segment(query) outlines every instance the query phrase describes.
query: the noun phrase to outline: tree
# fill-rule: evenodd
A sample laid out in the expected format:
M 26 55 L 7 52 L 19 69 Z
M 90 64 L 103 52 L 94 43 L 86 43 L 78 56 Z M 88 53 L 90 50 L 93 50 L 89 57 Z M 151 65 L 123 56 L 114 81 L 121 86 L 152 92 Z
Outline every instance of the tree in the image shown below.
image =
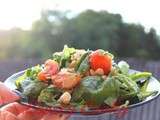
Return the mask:
M 147 33 L 146 38 L 146 44 L 145 42 L 146 46 L 146 50 L 150 53 L 150 57 L 152 57 L 152 59 L 158 59 L 159 57 L 158 53 L 159 55 L 158 51 L 160 51 L 160 48 L 159 39 L 154 28 L 151 28 L 149 32 Z
M 146 32 L 143 26 L 139 24 L 129 23 L 124 22 L 120 14 L 113 14 L 106 11 L 99 11 L 99 12 L 91 10 L 87 10 L 76 15 L 71 18 L 67 15 L 71 12 L 69 11 L 63 12 L 51 10 L 47 10 L 41 12 L 41 18 L 33 23 L 31 31 L 24 31 L 20 29 L 13 29 L 9 31 L 0 31 L 0 39 L 1 43 L 0 48 L 0 58 L 35 58 L 33 57 L 40 58 L 47 58 L 52 55 L 53 52 L 61 50 L 65 44 L 67 44 L 72 47 L 88 49 L 88 48 L 93 50 L 97 49 L 101 49 L 108 50 L 112 53 L 118 57 L 134 57 L 152 59 L 159 59 L 160 57 L 158 51 L 160 51 L 160 40 L 155 30 L 152 27 L 149 32 Z

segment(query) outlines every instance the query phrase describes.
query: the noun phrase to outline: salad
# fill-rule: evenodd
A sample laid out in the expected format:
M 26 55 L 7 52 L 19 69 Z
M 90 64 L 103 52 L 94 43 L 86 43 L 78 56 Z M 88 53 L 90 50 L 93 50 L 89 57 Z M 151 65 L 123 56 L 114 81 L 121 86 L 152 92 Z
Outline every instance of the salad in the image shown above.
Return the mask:
M 144 100 L 149 96 L 153 95 L 156 91 L 147 91 L 147 87 L 150 78 L 152 74 L 148 72 L 131 72 L 130 67 L 127 62 L 123 61 L 116 63 L 114 61 L 114 56 L 110 53 L 101 49 L 95 50 L 96 51 L 89 50 L 70 48 L 65 44 L 63 51 L 59 52 L 55 52 L 52 57 L 44 62 L 44 64 L 35 66 L 26 70 L 24 74 L 17 79 L 15 83 L 19 92 L 21 92 L 23 96 L 28 103 L 33 102 L 41 106 L 52 107 L 59 107 L 68 108 L 72 107 L 76 108 L 80 108 L 85 106 L 87 108 L 98 108 L 106 106 L 110 108 L 126 106 L 137 103 Z

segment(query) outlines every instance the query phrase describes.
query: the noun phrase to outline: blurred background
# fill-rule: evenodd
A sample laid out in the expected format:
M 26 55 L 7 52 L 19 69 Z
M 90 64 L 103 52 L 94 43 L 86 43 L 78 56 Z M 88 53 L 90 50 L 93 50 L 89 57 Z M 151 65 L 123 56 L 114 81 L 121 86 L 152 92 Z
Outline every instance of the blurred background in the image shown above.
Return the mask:
M 62 50 L 65 43 L 66 44 L 71 47 L 90 49 L 94 50 L 99 48 L 109 51 L 115 55 L 117 60 L 124 59 L 128 61 L 134 69 L 152 71 L 156 77 L 160 77 L 159 71 L 160 71 L 160 23 L 159 25 L 160 18 L 160 14 L 157 13 L 159 9 L 158 0 L 137 0 L 131 1 L 125 0 L 121 1 L 113 0 L 76 0 L 13 0 L 15 1 L 7 0 L 0 0 L 0 79 L 3 80 L 14 73 L 42 62 L 43 60 L 52 56 L 53 52 Z

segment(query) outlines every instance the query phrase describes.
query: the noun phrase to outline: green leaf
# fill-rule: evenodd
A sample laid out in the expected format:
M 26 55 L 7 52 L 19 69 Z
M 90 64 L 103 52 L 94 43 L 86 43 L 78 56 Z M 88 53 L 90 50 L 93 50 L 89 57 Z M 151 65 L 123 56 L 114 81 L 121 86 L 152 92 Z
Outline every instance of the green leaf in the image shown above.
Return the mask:
M 60 96 L 62 93 L 62 91 L 52 86 L 50 86 L 42 90 L 39 96 L 38 97 L 38 102 L 43 103 L 49 106 L 53 106 L 53 105 L 57 104 L 57 100 Z
M 131 80 L 129 77 L 123 74 L 117 74 L 116 76 L 112 76 L 111 78 L 113 81 L 117 81 L 118 82 L 119 80 L 119 83 L 117 87 L 118 88 L 120 88 L 116 90 L 118 90 L 118 94 L 116 95 L 118 95 L 117 99 L 120 99 L 122 102 L 123 105 L 125 101 L 128 100 L 130 101 L 131 100 L 135 97 L 136 97 L 140 90 L 136 82 Z M 116 96 L 111 94 L 111 95 L 109 96 L 114 97 Z
M 21 88 L 23 89 L 23 86 L 26 86 L 24 85 L 30 81 L 37 80 L 37 76 L 39 72 L 40 72 L 42 68 L 41 69 L 40 65 L 37 65 L 37 66 L 27 69 L 23 75 L 17 78 L 16 82 L 15 83 L 18 89 L 22 89 Z
M 129 67 L 128 63 L 124 61 L 120 61 L 118 64 L 118 66 L 120 69 L 120 70 L 122 73 L 123 74 L 127 75 L 129 72 Z
M 20 87 L 21 89 L 19 90 L 23 91 L 25 88 L 26 87 L 34 81 L 32 80 L 31 79 L 27 77 L 27 78 L 22 81 L 20 85 Z
M 152 76 L 152 73 L 148 72 L 139 72 L 137 73 L 132 74 L 129 76 L 132 80 L 137 81 L 139 81 L 141 79 L 146 79 Z
M 38 81 L 32 81 L 31 83 L 24 87 L 24 89 L 22 93 L 25 97 L 26 96 L 31 99 L 37 99 L 37 98 L 39 95 L 41 91 L 42 90 L 48 86 L 46 83 Z
M 33 80 L 36 80 L 37 78 L 38 73 L 42 70 L 41 66 L 39 65 L 36 66 L 28 69 L 27 68 L 26 75 L 26 76 Z
M 122 74 L 117 74 L 117 76 L 113 76 L 114 81 L 115 80 L 119 80 L 122 84 L 121 83 L 121 87 L 127 86 L 126 87 L 125 89 L 129 90 L 129 92 L 136 92 L 136 94 L 139 90 L 139 88 L 136 82 L 131 79 L 127 76 Z
M 97 90 L 101 85 L 103 81 L 103 79 L 102 79 L 98 76 L 89 76 L 84 78 L 80 81 L 82 81 L 79 86 L 76 87 L 73 92 L 72 96 L 72 100 L 75 101 L 80 101 L 83 99 L 82 95 L 83 97 L 85 93 L 89 93 L 88 92 Z
M 21 87 L 22 80 L 23 82 L 25 80 L 27 76 L 26 77 L 26 73 L 25 72 L 22 76 L 18 77 L 15 83 L 18 89 Z
M 138 95 L 137 95 L 140 101 L 143 100 L 148 97 L 152 95 L 157 93 L 157 91 L 147 91 L 147 89 L 149 82 L 149 78 L 145 80 L 143 84 L 140 88 L 140 91 Z
M 119 94 L 120 81 L 119 83 L 117 80 L 113 80 L 112 78 L 108 78 L 107 80 L 103 80 L 101 77 L 97 76 L 89 76 L 84 78 L 83 78 L 80 85 L 74 90 L 77 91 L 81 90 L 81 95 L 77 96 L 80 98 L 84 99 L 85 101 L 89 101 L 96 105 L 98 105 L 98 106 L 104 103 L 105 100 L 109 97 L 114 96 L 118 98 Z
M 149 83 L 149 79 L 146 79 L 144 83 L 143 84 L 140 89 L 142 91 L 140 92 L 145 92 L 147 89 Z
M 55 55 L 54 53 L 52 59 L 59 63 L 61 62 L 61 55 L 59 55 L 55 53 Z
M 137 95 L 140 101 L 141 101 L 150 96 L 153 95 L 157 94 L 157 91 L 146 91 L 144 92 L 145 91 L 141 92 Z
M 87 55 L 88 57 L 88 52 L 86 52 L 86 53 L 82 55 L 82 56 L 75 67 L 75 71 L 77 71 L 79 67 L 82 62 L 86 57 Z
M 81 85 L 80 85 L 78 86 L 74 89 L 74 90 L 72 94 L 72 100 L 70 101 L 74 102 L 78 102 L 82 100 L 83 100 L 82 96 L 84 93 L 85 89 L 86 88 Z
M 88 53 L 84 59 L 83 59 L 78 68 L 77 71 L 78 72 L 81 74 L 83 74 L 88 71 L 90 67 L 89 62 L 89 57 Z
M 71 54 L 72 54 L 76 52 L 76 49 L 74 48 L 70 48 L 66 45 L 64 45 L 63 53 L 62 57 L 64 58 L 62 59 L 66 59 L 70 58 Z
M 79 110 L 81 110 L 85 108 L 86 107 L 85 104 L 86 102 L 82 99 L 83 100 L 79 100 L 77 103 L 77 101 L 75 102 L 71 102 L 70 105 L 74 107 L 74 109 L 78 111 Z
M 117 96 L 109 96 L 111 97 L 107 97 L 104 101 L 104 103 L 110 106 L 114 106 L 113 105 L 117 100 Z
M 66 45 L 65 44 L 62 55 L 61 56 L 60 64 L 61 68 L 66 67 L 67 64 L 70 59 L 71 55 L 76 52 L 76 49 L 74 48 L 70 48 Z

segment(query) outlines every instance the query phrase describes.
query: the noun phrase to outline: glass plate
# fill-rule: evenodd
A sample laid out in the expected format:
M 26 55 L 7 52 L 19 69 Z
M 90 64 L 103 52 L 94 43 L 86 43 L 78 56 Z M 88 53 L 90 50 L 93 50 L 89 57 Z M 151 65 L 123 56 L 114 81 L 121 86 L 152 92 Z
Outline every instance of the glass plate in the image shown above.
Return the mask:
M 85 109 L 79 110 L 72 109 L 66 108 L 50 107 L 45 107 L 34 104 L 33 104 L 26 102 L 20 101 L 21 104 L 29 106 L 35 108 L 47 110 L 55 112 L 70 113 L 76 114 L 93 115 L 105 113 L 110 113 L 126 110 L 123 108 L 109 108 L 107 107 L 108 108 L 103 107 L 105 108 L 94 109 L 84 110 Z M 151 96 L 146 98 L 145 100 L 138 103 L 129 105 L 127 108 L 128 109 L 129 109 L 140 106 L 141 105 L 145 104 L 157 98 L 160 94 L 160 84 L 158 80 L 156 78 L 152 77 L 151 78 L 149 81 L 149 84 L 147 88 L 148 91 L 157 91 L 157 93 Z M 26 71 L 23 71 L 16 73 L 11 76 L 4 82 L 6 86 L 12 90 L 16 90 L 18 88 L 15 85 L 15 80 L 25 72 Z M 131 73 L 135 72 L 139 72 L 135 70 L 130 70 Z

